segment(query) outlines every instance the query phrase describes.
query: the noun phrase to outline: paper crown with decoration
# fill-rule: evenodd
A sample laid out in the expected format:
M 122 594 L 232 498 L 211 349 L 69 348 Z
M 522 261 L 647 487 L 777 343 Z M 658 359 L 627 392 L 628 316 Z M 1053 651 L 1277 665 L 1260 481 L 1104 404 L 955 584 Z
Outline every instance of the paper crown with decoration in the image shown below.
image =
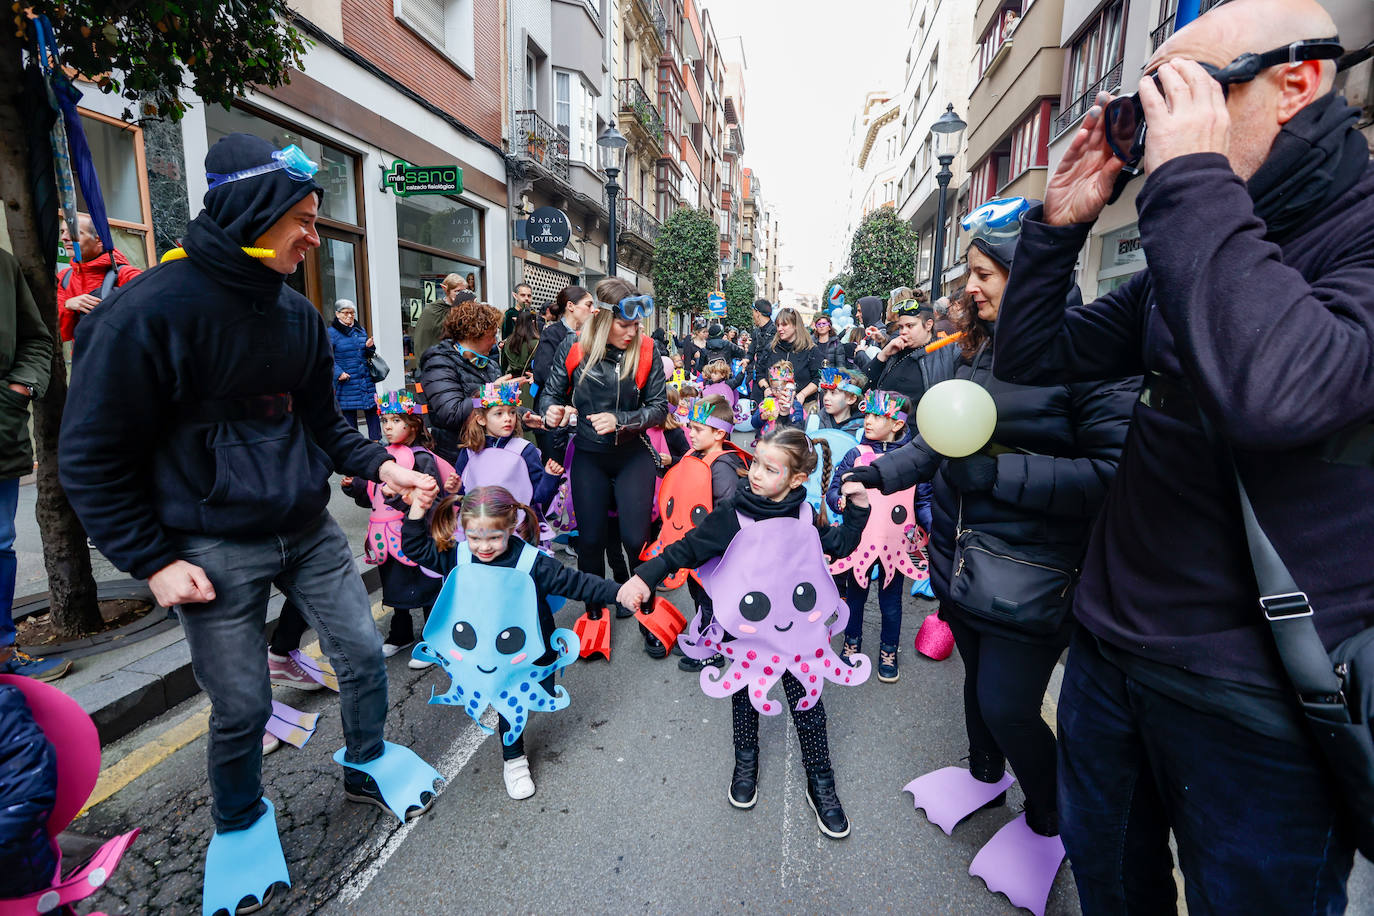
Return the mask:
M 729 433 L 734 429 L 733 414 L 733 408 L 724 400 L 708 403 L 706 398 L 693 400 L 690 404 L 688 414 L 688 421 L 697 423 Z
M 909 405 L 909 401 L 905 396 L 889 391 L 874 391 L 867 394 L 862 402 L 861 411 L 865 414 L 871 414 L 888 417 L 897 420 L 906 421 L 908 415 L 906 409 Z
M 768 376 L 771 383 L 777 386 L 783 386 L 789 384 L 793 384 L 795 380 L 794 370 L 790 362 L 783 361 L 774 364 L 768 368 Z
M 518 406 L 520 394 L 520 383 L 513 381 L 487 383 L 483 386 L 473 400 L 473 407 L 478 408 L 488 408 L 498 406 Z
M 847 369 L 836 367 L 823 367 L 820 371 L 819 387 L 828 390 L 838 390 L 853 394 L 859 397 L 863 397 L 863 389 L 857 382 L 853 373 Z
M 422 406 L 418 405 L 411 393 L 404 390 L 389 391 L 375 398 L 379 415 L 415 415 L 423 412 Z

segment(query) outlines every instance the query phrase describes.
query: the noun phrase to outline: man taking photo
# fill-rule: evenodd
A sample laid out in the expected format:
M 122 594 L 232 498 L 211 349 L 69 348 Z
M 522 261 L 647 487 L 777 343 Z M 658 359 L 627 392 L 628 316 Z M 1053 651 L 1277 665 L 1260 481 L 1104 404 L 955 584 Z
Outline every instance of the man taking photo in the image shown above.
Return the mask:
M 1374 411 L 1374 174 L 1355 110 L 1331 90 L 1340 49 L 1332 20 L 1314 0 L 1233 0 L 1175 33 L 1148 61 L 1136 101 L 1099 95 L 1048 184 L 1044 204 L 1026 213 L 999 320 L 995 372 L 1007 381 L 1034 384 L 1146 375 L 1119 471 L 1087 551 L 1074 609 L 1082 626 L 1072 643 L 1059 704 L 1061 828 L 1085 914 L 1175 912 L 1169 832 L 1175 835 L 1190 913 L 1340 913 L 1354 848 L 1350 806 L 1297 700 L 1269 621 L 1316 628 L 1318 665 L 1333 673 L 1325 651 L 1374 626 L 1374 572 L 1368 540 L 1374 528 L 1374 475 L 1369 454 L 1347 446 L 1370 434 Z M 1077 254 L 1127 168 L 1144 171 L 1136 208 L 1148 269 L 1096 302 L 1065 309 Z M 1302 592 L 1261 601 L 1237 485 L 1238 473 L 1258 522 Z

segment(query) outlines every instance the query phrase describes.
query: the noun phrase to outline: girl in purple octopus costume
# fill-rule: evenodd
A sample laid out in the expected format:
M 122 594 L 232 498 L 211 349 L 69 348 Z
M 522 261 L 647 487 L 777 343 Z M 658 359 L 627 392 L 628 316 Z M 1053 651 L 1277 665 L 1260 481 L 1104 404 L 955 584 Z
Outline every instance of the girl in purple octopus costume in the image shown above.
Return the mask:
M 813 521 L 804 486 L 818 459 L 806 434 L 797 428 L 781 428 L 761 438 L 746 481 L 687 535 L 638 567 L 636 575 L 622 587 L 618 597 L 625 606 L 638 606 L 668 573 L 681 568 L 695 569 L 722 557 L 741 533 L 776 520 Z M 726 680 L 735 669 L 723 675 L 704 670 L 702 685 L 712 695 L 731 694 L 735 764 L 728 795 L 731 805 L 743 809 L 753 808 L 757 795 L 759 712 L 775 716 L 783 705 L 767 696 L 767 687 L 780 678 L 798 735 L 807 777 L 807 797 L 822 833 L 837 840 L 848 835 L 850 826 L 837 794 L 829 753 L 825 710 L 818 694 L 824 681 L 803 673 L 811 682 L 805 687 L 792 671 L 791 658 L 783 659 L 781 677 L 768 670 L 768 659 L 753 659 L 763 676 L 757 692 Z M 770 601 L 779 617 L 792 613 L 781 606 L 808 590 L 810 602 L 797 611 L 816 609 L 821 626 L 832 610 L 818 601 L 818 592 L 828 587 L 836 615 L 846 613 L 826 568 L 825 556 L 846 557 L 857 546 L 869 514 L 866 490 L 850 486 L 842 524 L 832 527 L 817 524 L 819 548 L 815 557 L 797 555 L 795 567 L 814 566 L 815 575 L 805 581 L 765 582 L 760 574 L 749 586 L 758 589 L 736 602 L 747 620 L 772 622 L 746 610 L 744 606 L 766 592 L 774 596 L 763 600 L 765 611 Z M 814 648 L 818 659 L 824 657 L 824 679 L 859 682 L 868 675 L 868 660 L 856 655 L 854 668 L 841 671 L 827 642 Z M 751 667 L 743 657 L 747 639 L 732 641 L 727 633 L 722 651 L 742 668 Z M 704 652 L 715 652 L 706 642 L 721 631 L 703 612 L 697 621 Z M 728 607 L 716 600 L 714 613 L 723 621 Z M 760 570 L 769 566 L 761 557 L 751 565 Z

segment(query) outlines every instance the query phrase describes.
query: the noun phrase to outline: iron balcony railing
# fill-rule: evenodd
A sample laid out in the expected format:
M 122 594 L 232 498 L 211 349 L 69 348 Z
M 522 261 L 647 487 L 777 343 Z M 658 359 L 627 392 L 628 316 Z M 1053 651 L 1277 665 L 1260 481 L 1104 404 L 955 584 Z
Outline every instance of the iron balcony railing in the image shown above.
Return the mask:
M 1156 50 L 1172 35 L 1175 26 L 1174 17 L 1171 16 L 1151 32 L 1151 47 L 1152 53 Z
M 646 19 L 653 25 L 661 43 L 666 42 L 666 18 L 659 0 L 638 0 Z
M 567 183 L 570 179 L 569 156 L 570 152 L 569 139 L 561 130 L 543 118 L 536 111 L 524 110 L 515 113 L 513 145 L 518 156 L 534 162 L 556 177 Z
M 620 209 L 621 231 L 633 233 L 650 242 L 656 242 L 659 234 L 660 224 L 659 220 L 645 208 L 636 202 L 622 198 L 620 202 Z
M 664 133 L 664 122 L 661 114 L 637 79 L 623 77 L 619 82 L 619 111 L 631 114 L 644 130 L 662 144 Z
M 1084 116 L 1092 105 L 1098 92 L 1103 91 L 1113 92 L 1120 87 L 1124 61 L 1118 61 L 1110 70 L 1090 86 L 1055 118 L 1054 134 L 1056 138 L 1068 130 Z

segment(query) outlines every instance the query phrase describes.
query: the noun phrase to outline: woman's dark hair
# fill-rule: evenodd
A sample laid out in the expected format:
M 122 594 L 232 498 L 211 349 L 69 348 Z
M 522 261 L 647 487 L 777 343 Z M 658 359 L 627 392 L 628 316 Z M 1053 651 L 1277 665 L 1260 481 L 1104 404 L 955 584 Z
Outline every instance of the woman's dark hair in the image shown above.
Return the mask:
M 536 326 L 534 315 L 530 310 L 519 312 L 516 317 L 512 333 L 505 343 L 508 360 L 514 358 L 517 354 L 528 351 L 539 342 L 539 332 Z
M 442 325 L 441 338 L 446 340 L 463 341 L 476 341 L 497 330 L 501 322 L 501 313 L 491 305 L 469 300 L 457 304 L 449 311 Z
M 959 345 L 965 358 L 971 359 L 988 341 L 988 335 L 983 324 L 979 321 L 976 304 L 971 295 L 966 293 L 958 299 L 959 308 L 958 314 L 953 323 L 956 329 L 964 334 L 959 341 Z
M 590 292 L 579 286 L 571 285 L 560 290 L 553 302 L 546 306 L 548 313 L 553 320 L 558 320 L 562 318 L 568 305 L 579 301 L 587 296 Z

